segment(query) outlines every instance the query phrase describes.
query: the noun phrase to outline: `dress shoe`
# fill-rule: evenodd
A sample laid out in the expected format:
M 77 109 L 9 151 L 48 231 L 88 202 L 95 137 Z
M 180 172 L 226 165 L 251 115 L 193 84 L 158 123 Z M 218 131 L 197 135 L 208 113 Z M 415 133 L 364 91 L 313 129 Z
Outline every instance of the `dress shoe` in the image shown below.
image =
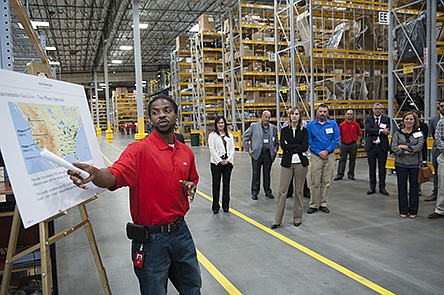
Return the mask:
M 444 216 L 444 215 L 436 213 L 437 212 L 434 212 L 428 215 L 429 220 L 430 219 L 436 219 L 443 218 Z
M 389 194 L 386 190 L 385 188 L 380 188 L 379 192 L 384 195 L 388 196 Z
M 225 212 L 229 212 L 229 208 L 227 207 L 228 208 L 223 208 L 224 213 Z
M 251 198 L 254 200 L 258 200 L 258 199 L 257 195 L 255 195 L 253 194 Z
M 325 213 L 330 213 L 330 211 L 327 207 L 321 206 L 320 205 L 319 210 Z
M 270 228 L 273 229 L 275 229 L 279 227 L 281 225 L 277 224 L 272 224 Z
M 375 189 L 371 189 L 367 191 L 367 195 L 370 195 L 375 193 L 376 192 Z
M 435 194 L 431 194 L 431 195 L 423 200 L 426 202 L 436 201 L 437 200 L 437 196 Z
M 342 180 L 343 177 L 337 176 L 333 179 L 335 181 Z
M 315 208 L 309 208 L 307 211 L 308 214 L 311 214 L 317 211 L 319 209 Z
M 355 180 L 357 179 L 353 176 L 348 176 L 348 179 L 351 180 Z
M 296 227 L 299 227 L 301 225 L 300 221 L 299 223 L 294 223 L 295 228 Z
M 270 199 L 274 199 L 275 197 L 271 194 L 265 196 Z
M 212 210 L 214 214 L 217 214 L 219 212 L 219 208 L 213 208 Z

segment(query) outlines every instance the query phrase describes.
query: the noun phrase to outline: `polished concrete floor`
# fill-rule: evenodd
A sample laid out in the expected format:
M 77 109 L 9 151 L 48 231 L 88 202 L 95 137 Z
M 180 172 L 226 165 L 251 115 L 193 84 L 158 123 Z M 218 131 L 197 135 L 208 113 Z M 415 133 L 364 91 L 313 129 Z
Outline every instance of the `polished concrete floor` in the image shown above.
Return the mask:
M 344 180 L 331 184 L 329 202 L 330 214 L 319 212 L 309 215 L 305 213 L 308 206 L 308 199 L 304 199 L 304 215 L 301 227 L 293 227 L 291 217 L 292 199 L 288 199 L 282 227 L 275 230 L 269 229 L 275 213 L 275 200 L 266 199 L 262 190 L 257 201 L 253 201 L 250 196 L 251 169 L 248 154 L 237 152 L 231 185 L 231 209 L 229 213 L 213 214 L 211 210 L 211 179 L 209 167 L 209 152 L 207 147 L 193 147 L 200 176 L 199 191 L 186 218 L 193 235 L 200 260 L 203 282 L 202 294 L 385 294 L 444 294 L 444 220 L 429 220 L 426 216 L 434 210 L 434 204 L 421 200 L 418 217 L 413 220 L 400 218 L 398 213 L 396 191 L 396 177 L 392 175 L 387 176 L 387 190 L 391 193 L 388 197 L 380 194 L 366 195 L 368 187 L 367 159 L 357 159 L 356 181 Z M 125 225 L 130 219 L 128 207 L 128 189 L 124 188 L 114 192 L 107 192 L 88 205 L 88 210 L 113 294 L 138 294 L 138 282 L 133 272 L 130 257 L 130 243 L 125 234 Z M 57 257 L 59 294 L 102 294 L 102 289 L 84 230 L 75 233 L 57 243 Z M 113 144 L 100 143 L 104 155 L 111 161 L 116 160 L 124 147 L 133 140 L 125 136 L 116 135 Z M 71 226 L 80 219 L 75 207 L 68 215 L 55 221 L 58 230 Z M 280 167 L 278 158 L 272 167 L 272 189 L 276 196 L 278 187 Z M 428 195 L 431 191 L 431 182 L 423 185 L 423 192 Z M 171 284 L 168 294 L 177 294 Z

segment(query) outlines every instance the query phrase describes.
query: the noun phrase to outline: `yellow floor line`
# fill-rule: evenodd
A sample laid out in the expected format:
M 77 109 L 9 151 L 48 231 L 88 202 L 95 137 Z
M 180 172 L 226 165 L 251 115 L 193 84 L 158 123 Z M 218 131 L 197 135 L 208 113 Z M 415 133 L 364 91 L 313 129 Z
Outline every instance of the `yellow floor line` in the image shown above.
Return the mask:
M 228 293 L 228 294 L 241 295 L 243 294 L 223 275 L 205 256 L 196 248 L 197 256 L 198 260 L 207 270 L 221 285 Z M 109 164 L 112 164 L 108 157 L 106 157 L 102 152 L 102 155 Z M 117 149 L 120 149 L 115 146 L 108 143 L 106 143 Z
M 380 286 L 344 267 L 321 255 L 292 240 L 262 224 L 231 208 L 230 207 L 230 212 L 242 219 L 266 232 L 299 250 L 326 265 L 336 270 L 358 282 L 378 293 L 386 295 L 391 294 L 395 294 L 390 291 Z M 210 201 L 213 199 L 208 195 L 204 193 L 197 189 L 198 194 Z
M 196 249 L 197 255 L 199 261 L 210 273 L 224 288 L 228 293 L 229 294 L 237 294 L 241 295 L 242 293 L 224 276 L 208 259 L 204 256 L 202 254 L 198 249 Z

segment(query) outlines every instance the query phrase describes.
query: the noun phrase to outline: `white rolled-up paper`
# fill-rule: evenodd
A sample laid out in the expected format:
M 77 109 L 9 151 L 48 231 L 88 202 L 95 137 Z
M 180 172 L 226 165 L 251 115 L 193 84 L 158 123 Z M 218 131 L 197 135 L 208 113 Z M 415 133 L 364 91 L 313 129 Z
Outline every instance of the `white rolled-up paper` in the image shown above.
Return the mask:
M 89 173 L 75 166 L 69 162 L 55 154 L 44 148 L 40 151 L 40 156 L 46 159 L 51 162 L 56 164 L 61 167 L 63 167 L 69 170 L 78 171 L 80 172 L 80 176 L 85 179 L 89 177 L 90 175 Z

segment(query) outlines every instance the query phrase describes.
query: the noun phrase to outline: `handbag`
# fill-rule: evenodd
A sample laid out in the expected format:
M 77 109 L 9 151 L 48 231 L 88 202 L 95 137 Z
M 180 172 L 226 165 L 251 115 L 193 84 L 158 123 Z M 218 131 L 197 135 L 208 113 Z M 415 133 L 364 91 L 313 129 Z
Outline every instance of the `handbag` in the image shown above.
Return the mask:
M 420 167 L 419 170 L 418 179 L 418 183 L 422 184 L 423 183 L 428 182 L 433 175 L 433 173 L 430 167 L 428 166 L 423 166 L 425 167 Z

